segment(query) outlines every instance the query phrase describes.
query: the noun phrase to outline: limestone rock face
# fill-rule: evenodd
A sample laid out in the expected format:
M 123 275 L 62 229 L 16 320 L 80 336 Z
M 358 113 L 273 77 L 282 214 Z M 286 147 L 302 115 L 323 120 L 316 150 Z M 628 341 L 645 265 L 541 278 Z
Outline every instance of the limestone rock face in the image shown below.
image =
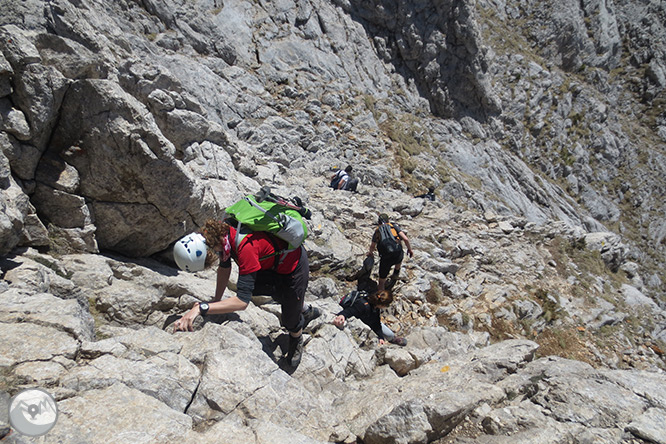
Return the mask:
M 115 83 L 102 80 L 79 81 L 70 87 L 62 107 L 62 114 L 67 117 L 54 133 L 49 152 L 76 170 L 80 181 L 75 192 L 81 196 L 78 203 L 62 204 L 58 207 L 71 206 L 69 215 L 80 213 L 79 221 L 66 222 L 53 214 L 52 221 L 60 226 L 75 225 L 81 228 L 91 222 L 90 213 L 95 216 L 97 242 L 100 248 L 114 250 L 133 256 L 150 254 L 165 248 L 175 235 L 168 231 L 186 229 L 194 224 L 192 217 L 201 211 L 204 202 L 192 196 L 202 197 L 191 174 L 182 164 L 174 159 L 175 148 L 160 132 L 152 118 L 144 119 L 141 115 L 151 116 L 142 105 L 126 93 Z M 57 183 L 45 183 L 43 200 L 52 202 L 63 193 L 56 190 Z M 143 171 L 152 171 L 147 176 Z
M 372 2 L 350 1 L 347 8 L 350 14 L 362 20 L 379 56 L 385 61 L 407 70 L 430 103 L 432 111 L 444 117 L 454 117 L 474 116 L 481 120 L 501 112 L 501 105 L 490 84 L 487 74 L 488 65 L 487 50 L 483 45 L 477 22 L 474 2 L 422 2 L 418 5 L 407 1 L 389 3 L 377 1 Z
M 69 441 L 85 432 L 92 443 L 127 435 L 212 443 L 234 430 L 235 436 L 252 435 L 259 443 L 271 442 L 271 433 L 280 433 L 278 440 L 312 443 L 337 442 L 432 442 L 447 436 L 466 443 L 462 429 L 480 439 L 540 436 L 547 440 L 568 433 L 605 437 L 610 442 L 620 442 L 625 429 L 636 436 L 658 437 L 666 400 L 664 372 L 610 368 L 595 368 L 586 363 L 554 356 L 537 358 L 541 345 L 527 339 L 512 339 L 489 344 L 488 334 L 474 328 L 474 322 L 460 321 L 469 327 L 454 331 L 431 322 L 446 317 L 457 304 L 456 299 L 443 295 L 436 303 L 406 298 L 415 283 L 405 282 L 397 301 L 384 314 L 384 321 L 400 334 L 406 334 L 407 346 L 382 345 L 368 326 L 353 317 L 342 330 L 330 323 L 339 310 L 338 297 L 345 284 L 327 277 L 314 280 L 306 298 L 323 313 L 306 328 L 303 360 L 297 369 L 286 367 L 282 358 L 288 337 L 279 324 L 280 305 L 263 300 L 234 315 L 211 315 L 192 332 L 172 333 L 171 322 L 198 300 L 207 300 L 214 291 L 214 273 L 186 274 L 154 260 L 131 261 L 91 254 L 66 255 L 57 259 L 31 250 L 1 263 L 6 273 L 1 285 L 0 331 L 5 382 L 10 392 L 25 386 L 46 386 L 56 397 L 63 418 L 45 442 Z M 514 316 L 523 316 L 523 305 L 498 301 L 511 297 L 512 288 L 496 288 L 495 293 L 482 293 L 481 298 L 493 298 L 489 305 L 466 301 L 467 313 L 494 309 L 498 319 L 516 309 Z M 625 285 L 622 289 L 626 302 L 663 323 L 663 313 L 634 287 Z M 530 311 L 534 327 L 550 333 L 546 311 L 556 311 L 543 299 L 544 311 Z M 615 309 L 610 303 L 593 311 L 587 302 L 588 315 L 602 319 Z M 457 271 L 462 281 L 471 270 L 466 265 Z M 94 420 L 97 427 L 81 430 L 82 425 Z M 482 325 L 485 316 L 480 312 L 473 317 Z M 421 271 L 434 280 L 438 271 Z M 105 413 L 95 411 L 97 403 L 106 406 Z M 419 273 L 413 263 L 409 273 Z M 436 305 L 443 310 L 433 317 Z M 572 322 L 560 315 L 560 322 Z
M 432 0 L 383 2 L 363 0 L 252 2 L 233 0 L 0 0 L 0 401 L 25 388 L 41 386 L 55 395 L 61 413 L 59 423 L 43 442 L 326 443 L 483 443 L 664 441 L 666 320 L 664 288 L 666 260 L 665 156 L 666 10 L 662 2 Z M 280 325 L 281 306 L 269 297 L 258 297 L 242 312 L 196 319 L 194 332 L 173 332 L 173 322 L 196 302 L 210 301 L 215 293 L 216 267 L 192 274 L 176 269 L 171 246 L 243 196 L 256 193 L 263 185 L 289 200 L 298 196 L 312 212 L 306 243 L 312 273 L 305 301 L 323 312 L 306 327 L 302 364 L 294 370 L 283 362 L 289 338 Z M 394 285 L 395 301 L 381 312 L 384 324 L 408 345 L 384 344 L 361 319 L 347 319 L 343 329 L 333 325 L 341 297 L 354 287 L 381 212 L 402 227 L 415 256 L 405 257 Z M 357 193 L 329 188 L 334 172 L 349 165 L 359 182 Z M 237 270 L 235 264 L 226 296 L 235 295 Z M 0 440 L 10 430 L 0 414 Z M 435 200 L 419 197 L 433 187 Z

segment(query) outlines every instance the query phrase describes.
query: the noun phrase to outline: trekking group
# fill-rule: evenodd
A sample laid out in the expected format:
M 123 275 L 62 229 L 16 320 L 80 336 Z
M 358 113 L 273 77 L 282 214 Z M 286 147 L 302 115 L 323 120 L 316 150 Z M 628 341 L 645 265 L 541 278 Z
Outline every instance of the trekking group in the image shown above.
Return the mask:
M 303 242 L 307 234 L 307 227 L 303 219 L 310 219 L 310 213 L 297 197 L 291 202 L 273 194 L 265 186 L 257 196 L 248 196 L 226 209 L 224 220 L 207 220 L 201 230 L 186 236 L 175 243 L 173 251 L 174 259 L 180 269 L 192 272 L 200 271 L 217 261 L 216 289 L 212 301 L 195 303 L 174 325 L 176 331 L 192 331 L 195 317 L 244 311 L 254 295 L 269 295 L 281 306 L 281 325 L 290 333 L 285 359 L 290 367 L 297 367 L 301 360 L 303 351 L 303 330 L 308 323 L 322 314 L 319 309 L 304 302 L 309 278 L 309 261 Z M 390 221 L 386 213 L 379 216 L 362 268 L 352 278 L 358 281 L 357 288 L 340 301 L 341 309 L 333 318 L 332 323 L 342 329 L 347 319 L 355 317 L 367 324 L 377 336 L 381 345 L 388 341 L 400 345 L 406 345 L 404 338 L 399 337 L 381 321 L 381 309 L 389 307 L 393 300 L 392 289 L 398 278 L 404 257 L 403 242 L 410 258 L 414 256 L 409 239 L 397 223 Z M 349 177 L 353 167 L 349 166 L 345 170 L 341 170 L 330 180 L 333 189 L 355 191 L 359 180 Z M 232 260 L 236 262 L 238 270 L 236 295 L 223 298 L 227 286 L 230 280 Z M 371 277 L 376 249 L 379 255 L 379 277 L 376 283 Z M 389 280 L 391 267 L 393 272 Z

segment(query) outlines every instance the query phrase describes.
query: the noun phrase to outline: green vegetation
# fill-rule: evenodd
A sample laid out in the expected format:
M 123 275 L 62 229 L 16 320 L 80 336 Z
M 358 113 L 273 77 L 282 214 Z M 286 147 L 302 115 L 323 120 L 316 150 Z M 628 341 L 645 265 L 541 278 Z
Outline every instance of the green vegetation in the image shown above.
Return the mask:
M 593 251 L 586 249 L 584 239 L 579 239 L 575 241 L 568 241 L 560 237 L 555 237 L 549 244 L 548 249 L 552 256 L 555 262 L 558 274 L 565 279 L 571 275 L 575 275 L 580 283 L 572 287 L 572 291 L 576 296 L 583 297 L 588 297 L 598 277 L 608 284 L 607 292 L 620 288 L 621 285 L 628 282 L 625 272 L 619 271 L 614 273 L 609 269 L 598 251 Z M 575 270 L 568 264 L 575 264 Z
M 569 117 L 572 122 L 572 126 L 568 130 L 568 134 L 570 141 L 569 143 L 581 142 L 585 144 L 589 144 L 592 134 L 590 129 L 584 117 L 582 117 L 579 113 L 575 113 Z
M 414 126 L 415 122 L 412 116 L 405 118 L 398 119 L 397 117 L 391 116 L 379 125 L 381 129 L 394 144 L 399 154 L 405 154 L 411 156 L 420 154 L 424 149 L 421 143 L 416 136 L 418 129 Z
M 426 299 L 429 303 L 436 304 L 440 303 L 444 297 L 443 291 L 441 287 L 437 281 L 431 281 L 429 290 L 426 293 Z
M 547 329 L 536 337 L 535 340 L 539 345 L 536 354 L 537 358 L 549 356 L 559 356 L 564 358 L 582 361 L 594 366 L 599 362 L 586 346 L 587 338 L 587 334 L 584 330 L 568 327 L 561 328 Z
M 450 167 L 443 162 L 440 162 L 435 165 L 435 169 L 437 172 L 437 174 L 442 182 L 443 183 L 449 182 L 451 180 L 452 174 Z
M 423 185 L 418 181 L 412 178 L 412 174 L 418 166 L 418 161 L 412 157 L 425 153 L 433 153 L 429 145 L 420 134 L 424 130 L 416 122 L 416 117 L 409 115 L 398 116 L 389 115 L 389 117 L 379 124 L 380 129 L 386 136 L 390 142 L 387 147 L 393 151 L 395 159 L 399 166 L 403 183 L 410 190 L 416 190 Z M 374 100 L 366 99 L 366 106 L 375 104 Z M 446 180 L 448 180 L 448 170 Z
M 506 24 L 501 20 L 499 20 L 493 8 L 476 8 L 479 13 L 479 23 L 481 24 L 484 40 L 492 43 L 493 49 L 500 54 L 522 54 L 529 57 L 530 52 L 525 50 L 531 47 L 530 43 L 525 37 L 520 30 L 529 26 L 529 22 L 528 18 L 523 16 L 512 20 L 513 27 L 507 28 Z
M 375 120 L 378 120 L 380 116 L 377 110 L 376 105 L 376 101 L 374 97 L 372 95 L 368 94 L 362 94 L 362 99 L 366 108 L 370 111 L 371 111 Z
M 574 163 L 574 158 L 566 145 L 562 145 L 560 149 L 560 160 L 561 158 L 563 164 L 568 166 L 572 166 Z
M 533 295 L 537 299 L 543 310 L 543 316 L 547 323 L 551 323 L 556 320 L 564 317 L 568 317 L 568 313 L 560 306 L 559 296 L 555 295 L 551 295 L 546 289 L 538 288 Z
M 101 332 L 101 326 L 107 324 L 106 320 L 103 314 L 97 309 L 96 299 L 93 297 L 88 298 L 89 308 L 90 313 L 94 321 L 95 329 L 95 340 L 102 340 L 110 337 Z

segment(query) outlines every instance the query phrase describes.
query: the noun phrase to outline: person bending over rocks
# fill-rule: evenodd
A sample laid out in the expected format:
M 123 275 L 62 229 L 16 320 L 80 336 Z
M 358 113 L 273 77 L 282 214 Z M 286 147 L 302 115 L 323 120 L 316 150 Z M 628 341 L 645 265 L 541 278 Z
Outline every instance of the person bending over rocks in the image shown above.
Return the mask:
M 175 330 L 192 331 L 194 319 L 199 315 L 230 313 L 243 310 L 248 306 L 252 295 L 270 295 L 277 302 L 281 304 L 281 323 L 289 332 L 289 344 L 286 359 L 293 368 L 301 362 L 303 344 L 302 329 L 313 319 L 322 313 L 315 307 L 309 306 L 304 309 L 304 298 L 309 279 L 309 264 L 307 252 L 303 246 L 288 253 L 284 256 L 276 253 L 286 248 L 286 242 L 266 232 L 258 231 L 240 235 L 227 221 L 207 220 L 198 237 L 194 236 L 193 242 L 206 243 L 198 248 L 183 247 L 183 241 L 178 242 L 174 248 L 174 256 L 179 265 L 201 260 L 201 250 L 207 255 L 209 250 L 219 254 L 219 259 L 215 295 L 211 303 L 197 303 L 183 316 L 175 322 Z M 237 295 L 222 299 L 230 277 L 232 259 L 238 264 Z
M 344 328 L 345 320 L 354 317 L 358 318 L 372 329 L 378 337 L 380 346 L 388 342 L 402 346 L 406 345 L 406 338 L 397 337 L 393 331 L 381 322 L 381 309 L 389 307 L 393 300 L 393 296 L 390 290 L 386 290 L 378 291 L 368 295 L 365 291 L 361 291 L 355 290 L 356 298 L 351 294 L 344 298 L 342 304 L 343 308 L 333 320 L 333 324 L 340 328 Z M 354 299 L 348 303 L 344 303 L 345 299 Z

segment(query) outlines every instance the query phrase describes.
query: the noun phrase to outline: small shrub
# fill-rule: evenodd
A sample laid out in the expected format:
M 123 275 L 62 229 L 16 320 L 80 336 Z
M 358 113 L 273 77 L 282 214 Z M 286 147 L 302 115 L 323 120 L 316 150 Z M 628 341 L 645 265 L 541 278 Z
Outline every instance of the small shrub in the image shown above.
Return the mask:
M 580 336 L 582 333 L 573 328 L 564 328 L 560 329 L 549 329 L 545 330 L 534 339 L 539 345 L 536 354 L 537 357 L 558 356 L 569 359 L 578 360 L 592 365 L 596 365 L 597 361 L 594 355 L 588 350 L 584 340 Z

